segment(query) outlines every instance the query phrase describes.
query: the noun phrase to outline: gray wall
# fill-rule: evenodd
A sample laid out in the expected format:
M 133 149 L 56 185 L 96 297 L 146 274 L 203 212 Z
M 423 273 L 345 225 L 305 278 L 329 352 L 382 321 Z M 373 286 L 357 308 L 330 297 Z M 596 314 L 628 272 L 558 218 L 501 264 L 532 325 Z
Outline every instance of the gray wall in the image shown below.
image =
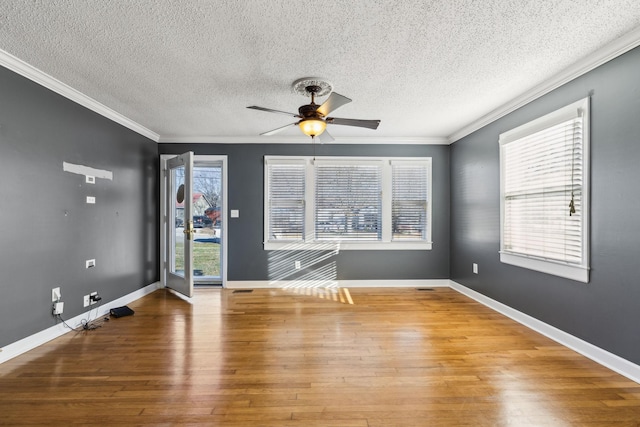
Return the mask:
M 637 244 L 640 204 L 640 174 L 637 164 L 640 157 L 640 49 L 635 49 L 449 146 L 342 145 L 328 144 L 317 147 L 316 155 L 375 156 L 433 156 L 433 251 L 344 251 L 335 257 L 338 279 L 451 279 L 640 365 L 640 341 L 637 333 L 640 322 L 640 288 L 635 267 L 640 256 Z M 158 152 L 175 154 L 190 150 L 198 154 L 225 154 L 229 156 L 229 208 L 240 210 L 240 218 L 229 220 L 229 280 L 269 280 L 269 251 L 263 251 L 263 155 L 312 155 L 311 144 L 289 145 L 157 144 L 0 67 L 0 237 L 0 347 L 52 326 L 50 288 L 61 286 L 66 318 L 83 313 L 82 296 L 96 290 L 108 302 L 158 280 Z M 498 134 L 586 96 L 592 90 L 591 282 L 585 284 L 499 263 L 499 211 Z M 86 185 L 81 176 L 62 171 L 64 161 L 114 171 L 114 181 L 99 180 L 95 186 Z M 86 270 L 83 264 L 86 258 L 97 258 L 97 268 Z M 85 205 L 87 194 L 98 198 L 95 206 Z M 471 263 L 479 263 L 479 275 L 472 274 Z
M 51 312 L 51 288 L 61 287 L 65 307 L 63 317 L 67 319 L 84 312 L 83 296 L 97 290 L 105 301 L 114 300 L 158 280 L 158 177 L 158 161 L 157 144 L 6 69 L 0 68 L 0 218 L 0 346 L 9 344 L 56 324 Z M 63 171 L 63 161 L 113 172 L 113 181 L 98 179 L 95 185 L 85 184 L 83 176 Z M 96 268 L 85 269 L 85 259 L 96 258 Z M 88 195 L 96 197 L 96 205 L 86 205 L 85 200 Z
M 635 49 L 579 78 L 453 144 L 451 152 L 451 279 L 477 291 L 635 363 L 640 365 L 640 282 L 638 273 L 640 225 L 638 214 L 640 210 L 640 104 L 640 49 Z M 591 108 L 591 281 L 585 284 L 499 263 L 499 163 L 498 134 L 587 96 L 592 90 Z M 472 274 L 472 262 L 479 263 L 479 275 Z
M 342 251 L 327 262 L 335 262 L 337 280 L 443 279 L 449 277 L 449 146 L 390 145 L 360 145 L 318 144 L 314 153 L 318 156 L 392 156 L 403 157 L 416 156 L 433 158 L 433 249 L 429 251 Z M 311 144 L 266 144 L 160 144 L 160 154 L 177 154 L 188 151 L 201 155 L 228 155 L 228 191 L 229 209 L 240 209 L 240 218 L 229 220 L 228 267 L 228 281 L 256 280 L 261 281 L 281 277 L 270 275 L 269 266 L 275 264 L 270 258 L 274 252 L 263 250 L 264 198 L 263 156 L 268 155 L 313 155 Z M 309 274 L 309 270 L 301 272 Z

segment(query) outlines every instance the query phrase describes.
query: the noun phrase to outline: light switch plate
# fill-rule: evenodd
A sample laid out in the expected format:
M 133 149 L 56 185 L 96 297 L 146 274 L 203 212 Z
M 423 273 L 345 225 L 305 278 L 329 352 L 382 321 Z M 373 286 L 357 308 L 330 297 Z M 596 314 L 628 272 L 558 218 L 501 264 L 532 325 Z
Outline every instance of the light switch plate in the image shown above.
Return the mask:
M 239 210 L 231 210 L 230 213 L 231 218 L 239 218 Z

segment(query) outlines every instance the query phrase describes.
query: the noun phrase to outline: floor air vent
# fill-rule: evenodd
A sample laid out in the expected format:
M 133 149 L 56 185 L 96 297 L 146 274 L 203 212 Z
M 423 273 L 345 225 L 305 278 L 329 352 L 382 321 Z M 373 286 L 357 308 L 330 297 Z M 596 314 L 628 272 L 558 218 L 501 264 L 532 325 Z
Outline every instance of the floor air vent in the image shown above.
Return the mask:
M 240 290 L 235 290 L 231 293 L 250 293 L 254 291 L 251 289 L 238 289 Z
M 432 288 L 417 288 L 417 291 L 434 291 L 434 289 Z

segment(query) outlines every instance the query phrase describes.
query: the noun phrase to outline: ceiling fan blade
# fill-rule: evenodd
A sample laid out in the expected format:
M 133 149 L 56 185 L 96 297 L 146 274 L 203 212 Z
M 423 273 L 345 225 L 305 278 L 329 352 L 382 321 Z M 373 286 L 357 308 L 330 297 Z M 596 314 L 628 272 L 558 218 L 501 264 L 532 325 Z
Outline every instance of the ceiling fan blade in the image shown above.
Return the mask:
M 321 144 L 328 143 L 335 141 L 335 140 L 330 133 L 326 130 L 318 136 L 318 138 Z
M 278 113 L 287 115 L 292 117 L 299 118 L 300 118 L 300 116 L 296 114 L 279 110 L 272 109 L 256 106 L 250 106 L 246 108 L 253 109 L 268 112 Z
M 342 95 L 332 92 L 327 100 L 319 107 L 315 110 L 324 116 L 326 116 L 331 112 L 340 107 L 352 101 L 352 100 Z
M 290 127 L 291 126 L 297 125 L 297 123 L 291 123 L 286 125 L 260 134 L 260 135 L 265 136 L 270 136 L 280 132 Z
M 327 117 L 326 120 L 327 124 L 343 125 L 361 127 L 372 129 L 377 129 L 380 123 L 380 120 L 365 120 L 353 119 L 339 118 Z

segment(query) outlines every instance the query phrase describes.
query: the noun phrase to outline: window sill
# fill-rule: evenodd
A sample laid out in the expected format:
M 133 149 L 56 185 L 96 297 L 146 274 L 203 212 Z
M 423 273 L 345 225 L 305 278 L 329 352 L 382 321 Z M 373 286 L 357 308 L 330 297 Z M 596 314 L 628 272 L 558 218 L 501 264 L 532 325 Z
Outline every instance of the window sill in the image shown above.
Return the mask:
M 559 263 L 551 261 L 504 252 L 500 252 L 500 261 L 504 263 L 537 271 L 565 278 L 585 283 L 589 283 L 589 271 L 588 267 L 578 266 Z
M 270 241 L 264 243 L 264 250 L 306 250 L 315 251 L 346 250 L 432 250 L 432 242 L 417 241 L 411 242 L 385 242 L 369 241 L 355 242 L 351 241 L 347 242 L 339 241 L 322 241 L 308 242 L 296 241 L 282 242 Z

